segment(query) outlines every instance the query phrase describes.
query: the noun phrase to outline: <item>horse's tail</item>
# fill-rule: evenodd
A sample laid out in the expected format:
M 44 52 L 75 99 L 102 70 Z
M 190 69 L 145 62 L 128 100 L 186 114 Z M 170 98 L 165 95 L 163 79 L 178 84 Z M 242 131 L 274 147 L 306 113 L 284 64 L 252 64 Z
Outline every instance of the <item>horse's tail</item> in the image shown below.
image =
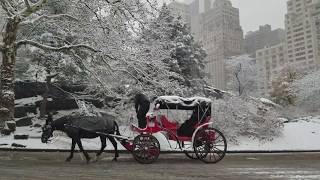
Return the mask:
M 121 136 L 119 135 L 121 135 L 119 129 L 119 127 L 116 121 L 114 121 L 115 125 L 116 136 L 117 135 Z

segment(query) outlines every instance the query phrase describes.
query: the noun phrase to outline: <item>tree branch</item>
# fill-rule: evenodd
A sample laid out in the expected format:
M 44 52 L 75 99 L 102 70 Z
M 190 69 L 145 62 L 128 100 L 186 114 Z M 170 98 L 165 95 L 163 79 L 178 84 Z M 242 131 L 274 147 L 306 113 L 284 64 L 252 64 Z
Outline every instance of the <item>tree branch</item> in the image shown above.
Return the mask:
M 53 73 L 55 74 L 51 74 L 46 77 L 47 80 L 50 80 L 58 75 L 58 73 Z
M 32 5 L 29 6 L 31 7 L 27 7 L 23 9 L 23 10 L 19 12 L 19 16 L 20 15 L 25 18 L 29 16 L 35 12 L 42 8 L 42 6 L 48 1 L 46 0 L 39 0 L 38 2 Z
M 9 17 L 13 16 L 14 14 L 14 9 L 10 3 L 6 0 L 0 0 L 0 4 L 3 10 L 6 12 Z
M 2 51 L 6 48 L 4 48 L 4 43 L 0 43 L 0 51 Z
M 98 15 L 96 11 L 91 8 L 88 4 L 83 1 L 79 1 L 82 3 L 94 14 L 97 19 L 97 20 L 99 23 L 101 28 L 102 28 L 105 35 L 106 36 L 108 36 L 110 31 L 111 31 L 109 27 L 103 25 L 103 23 L 101 19 Z
M 31 8 L 29 0 L 24 0 L 24 2 L 27 8 Z
M 42 20 L 43 19 L 56 19 L 65 18 L 75 21 L 79 21 L 78 19 L 70 15 L 66 14 L 57 14 L 59 15 L 54 15 L 50 16 L 44 15 L 38 17 L 27 21 L 22 22 L 21 25 L 29 24 L 33 24 L 34 23 Z
M 112 2 L 111 2 L 108 0 L 105 1 L 110 4 L 115 4 L 121 2 L 121 0 L 116 0 Z
M 111 89 L 106 87 L 105 85 L 100 79 L 95 72 L 90 70 L 84 63 L 81 57 L 77 55 L 74 51 L 71 51 L 71 54 L 78 59 L 78 62 L 81 63 L 83 68 L 85 68 L 85 70 L 89 72 L 100 85 L 105 89 L 111 93 L 112 93 L 112 90 Z
M 63 52 L 68 51 L 72 49 L 77 49 L 81 48 L 89 50 L 95 52 L 101 52 L 88 45 L 82 44 L 71 45 L 67 45 L 59 47 L 55 47 L 42 44 L 39 43 L 31 40 L 22 40 L 16 43 L 18 49 L 21 45 L 29 45 L 45 50 L 59 52 Z

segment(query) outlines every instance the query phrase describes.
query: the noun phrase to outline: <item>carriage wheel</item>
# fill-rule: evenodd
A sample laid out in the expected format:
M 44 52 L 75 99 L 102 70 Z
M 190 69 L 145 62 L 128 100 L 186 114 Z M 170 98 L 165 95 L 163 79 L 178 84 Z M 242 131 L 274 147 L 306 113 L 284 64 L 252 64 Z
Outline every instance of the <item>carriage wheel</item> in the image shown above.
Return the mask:
M 134 158 L 140 163 L 144 164 L 148 164 L 152 163 L 158 159 L 160 152 L 160 145 L 158 140 L 152 135 L 145 134 L 141 134 L 134 138 L 133 145 L 133 151 L 132 153 Z
M 187 157 L 191 159 L 195 159 L 194 160 L 198 159 L 197 154 L 196 156 L 195 152 L 191 151 L 186 151 L 184 152 Z
M 227 145 L 226 140 L 224 136 L 220 131 L 212 127 L 206 128 L 203 127 L 197 131 L 195 135 L 193 144 L 196 156 L 201 160 L 206 163 L 216 163 L 223 159 L 226 153 L 227 147 Z
M 185 154 L 188 158 L 196 160 L 194 159 L 198 159 L 198 157 L 196 155 L 192 146 L 192 145 L 191 141 L 190 144 L 185 144 L 187 142 L 184 142 L 184 151 Z

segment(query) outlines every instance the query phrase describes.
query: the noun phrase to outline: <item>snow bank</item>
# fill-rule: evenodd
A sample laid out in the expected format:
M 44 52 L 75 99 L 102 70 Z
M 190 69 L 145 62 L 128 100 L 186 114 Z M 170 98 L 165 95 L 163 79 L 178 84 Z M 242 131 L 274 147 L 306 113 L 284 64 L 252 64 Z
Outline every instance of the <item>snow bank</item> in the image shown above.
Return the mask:
M 279 150 L 279 151 L 284 150 L 297 150 L 295 151 L 304 150 L 320 150 L 320 116 L 315 118 L 308 118 L 307 121 L 303 120 L 298 120 L 294 122 L 285 123 L 284 126 L 283 131 L 281 136 L 270 141 L 262 142 L 257 139 L 251 139 L 247 137 L 239 137 L 239 144 L 235 145 L 236 144 L 230 144 L 228 150 L 258 150 L 256 151 L 262 150 L 266 151 Z
M 265 103 L 258 99 L 250 97 L 242 97 L 236 96 L 230 93 L 224 93 L 223 98 L 213 101 L 212 108 L 212 115 L 216 126 L 225 134 L 226 138 L 230 141 L 237 142 L 239 136 L 247 136 L 256 138 L 260 140 L 266 140 L 271 139 L 280 135 L 282 131 L 283 124 L 282 120 L 278 119 L 279 115 L 276 110 L 273 106 L 266 105 Z
M 309 117 L 298 119 L 293 122 L 285 123 L 281 136 L 275 138 L 270 141 L 261 141 L 256 138 L 241 136 L 237 138 L 237 143 L 228 142 L 228 151 L 270 151 L 277 150 L 275 151 L 287 150 L 291 151 L 306 150 L 320 150 L 320 116 L 318 117 Z M 9 144 L 7 145 L 1 145 L 0 148 L 11 148 L 11 144 L 14 143 L 25 145 L 27 149 L 60 149 L 69 150 L 71 146 L 71 139 L 67 137 L 64 133 L 59 132 L 55 132 L 53 140 L 47 144 L 43 144 L 40 139 L 41 135 L 41 128 L 19 127 L 17 129 L 16 134 L 29 134 L 29 140 L 14 140 L 13 135 L 0 137 L 0 144 Z M 178 150 L 175 142 L 171 141 L 169 143 L 161 133 L 154 134 L 161 144 L 161 150 Z M 83 145 L 86 150 L 100 150 L 100 138 L 94 139 L 83 139 Z M 131 132 L 127 126 L 120 126 L 120 132 L 124 135 L 134 137 L 137 135 Z M 113 150 L 113 146 L 108 141 L 107 150 Z M 124 150 L 124 148 L 119 144 L 119 149 Z

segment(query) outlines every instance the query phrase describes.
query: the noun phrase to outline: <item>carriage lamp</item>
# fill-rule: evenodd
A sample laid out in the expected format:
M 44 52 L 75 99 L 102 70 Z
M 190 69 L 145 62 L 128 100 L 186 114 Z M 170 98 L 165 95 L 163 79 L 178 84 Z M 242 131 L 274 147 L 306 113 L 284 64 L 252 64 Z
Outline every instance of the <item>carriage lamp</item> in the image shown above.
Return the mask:
M 154 108 L 154 110 L 159 110 L 160 106 L 161 105 L 157 103 Z

